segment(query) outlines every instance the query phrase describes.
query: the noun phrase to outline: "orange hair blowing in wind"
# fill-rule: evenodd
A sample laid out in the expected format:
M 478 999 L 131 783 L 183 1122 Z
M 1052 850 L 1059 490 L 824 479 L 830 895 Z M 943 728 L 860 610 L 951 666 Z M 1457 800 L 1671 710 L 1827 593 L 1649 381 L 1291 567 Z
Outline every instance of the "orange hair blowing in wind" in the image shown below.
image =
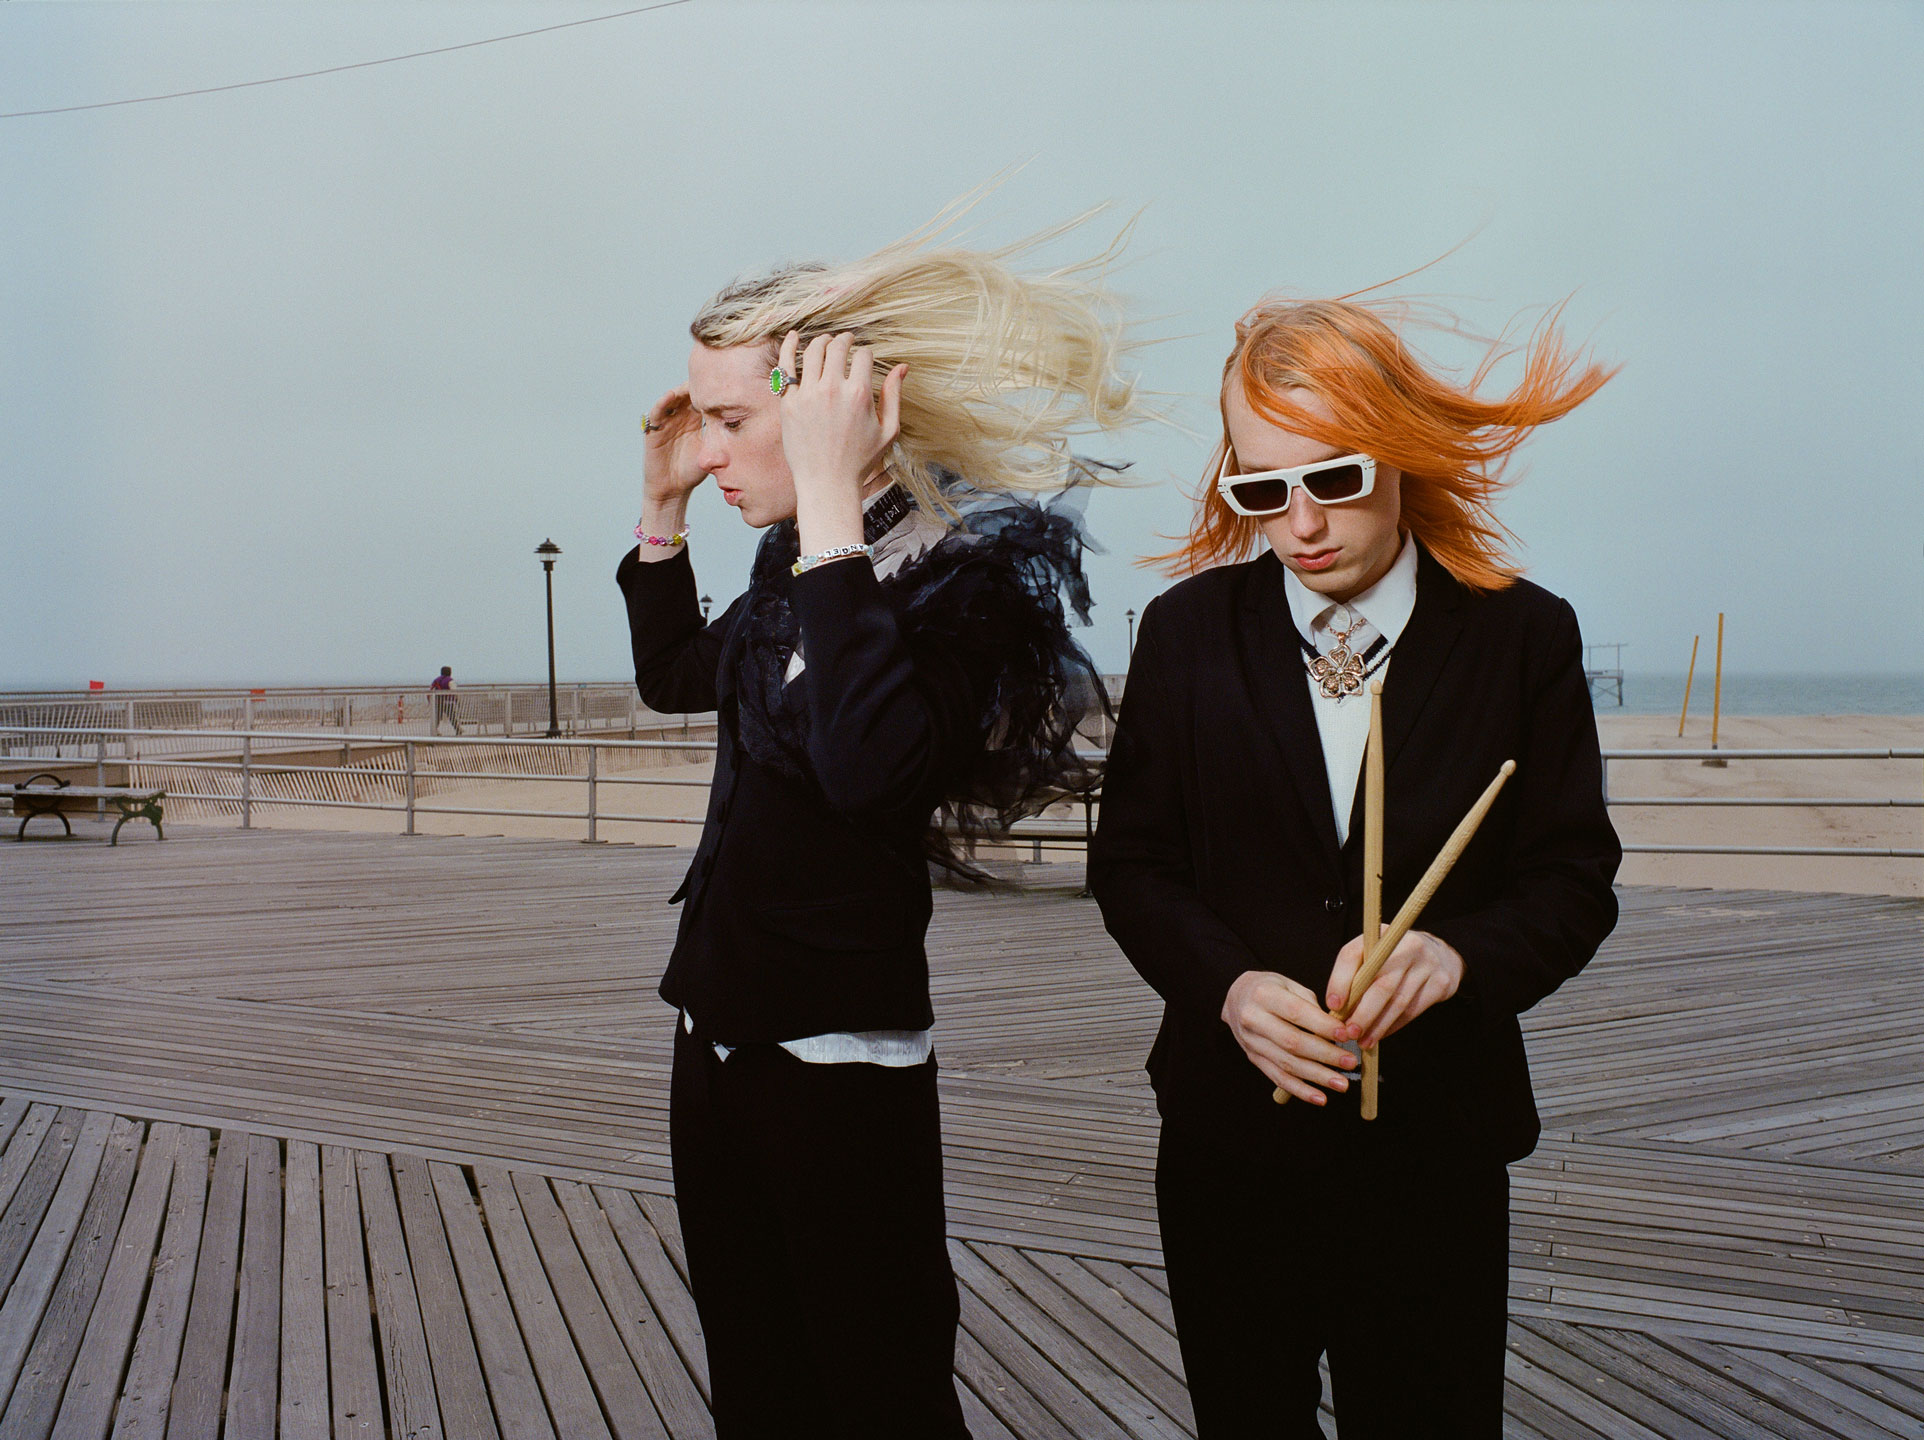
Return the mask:
M 1236 325 L 1236 345 L 1224 365 L 1223 387 L 1237 382 L 1255 413 L 1290 431 L 1350 452 L 1362 452 L 1402 473 L 1402 523 L 1455 578 L 1474 591 L 1502 589 L 1521 573 L 1505 547 L 1509 533 L 1491 511 L 1506 460 L 1535 427 L 1559 418 L 1590 397 L 1616 372 L 1566 354 L 1554 310 L 1526 345 L 1523 378 L 1506 397 L 1482 400 L 1475 392 L 1511 348 L 1493 342 L 1467 385 L 1440 379 L 1414 357 L 1384 315 L 1400 319 L 1406 307 L 1391 301 L 1319 300 L 1300 302 L 1270 300 L 1253 307 Z M 1229 442 L 1226 428 L 1205 475 L 1195 523 L 1183 547 L 1147 561 L 1180 575 L 1248 558 L 1260 537 L 1257 520 L 1235 514 L 1215 489 L 1215 476 Z M 1334 420 L 1319 419 L 1289 401 L 1288 391 L 1301 388 L 1326 401 Z

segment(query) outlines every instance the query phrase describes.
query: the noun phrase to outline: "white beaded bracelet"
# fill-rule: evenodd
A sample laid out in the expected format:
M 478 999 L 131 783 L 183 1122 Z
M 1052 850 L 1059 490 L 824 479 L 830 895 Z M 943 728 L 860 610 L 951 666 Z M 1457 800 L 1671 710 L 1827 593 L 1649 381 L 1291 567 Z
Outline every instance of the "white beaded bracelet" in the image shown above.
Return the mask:
M 860 555 L 873 558 L 873 547 L 867 543 L 834 547 L 813 555 L 801 556 L 791 567 L 792 575 L 799 576 L 829 561 Z

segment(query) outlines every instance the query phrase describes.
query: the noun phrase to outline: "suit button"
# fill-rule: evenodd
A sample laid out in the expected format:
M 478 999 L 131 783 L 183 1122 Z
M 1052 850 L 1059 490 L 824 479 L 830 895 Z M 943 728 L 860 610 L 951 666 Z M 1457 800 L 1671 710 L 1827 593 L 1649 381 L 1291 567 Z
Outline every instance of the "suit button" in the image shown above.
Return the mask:
M 1342 913 L 1345 908 L 1345 902 L 1342 896 L 1333 896 L 1326 898 L 1324 905 L 1327 912 L 1333 915 Z

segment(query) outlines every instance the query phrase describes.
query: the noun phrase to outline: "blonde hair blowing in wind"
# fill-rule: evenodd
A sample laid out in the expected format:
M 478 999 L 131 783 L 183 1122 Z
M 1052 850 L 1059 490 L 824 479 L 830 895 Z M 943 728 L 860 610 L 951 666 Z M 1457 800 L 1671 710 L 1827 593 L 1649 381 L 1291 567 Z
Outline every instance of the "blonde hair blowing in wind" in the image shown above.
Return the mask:
M 689 327 L 695 340 L 714 349 L 763 344 L 773 365 L 780 341 L 791 328 L 804 348 L 816 335 L 846 332 L 875 352 L 878 384 L 894 364 L 907 363 L 901 398 L 900 431 L 891 453 L 891 469 L 928 514 L 954 513 L 940 471 L 985 491 L 1047 493 L 1080 478 L 1100 483 L 1113 472 L 1079 461 L 1070 451 L 1071 436 L 1120 428 L 1146 417 L 1137 386 L 1119 367 L 1134 345 L 1102 278 L 1128 238 L 1126 229 L 1100 254 L 1071 266 L 1022 274 L 1010 262 L 1086 222 L 1086 216 L 992 252 L 933 245 L 948 217 L 861 260 L 839 265 L 793 264 L 730 284 L 705 304 Z

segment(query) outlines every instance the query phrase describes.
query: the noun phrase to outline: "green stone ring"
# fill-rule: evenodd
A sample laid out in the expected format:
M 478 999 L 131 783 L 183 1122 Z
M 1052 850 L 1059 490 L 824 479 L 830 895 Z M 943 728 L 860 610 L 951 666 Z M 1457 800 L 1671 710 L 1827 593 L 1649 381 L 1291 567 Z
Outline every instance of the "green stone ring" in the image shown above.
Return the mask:
M 779 365 L 771 369 L 769 377 L 769 386 L 773 394 L 779 397 L 784 394 L 785 390 L 797 382 L 795 378 L 788 375 Z

